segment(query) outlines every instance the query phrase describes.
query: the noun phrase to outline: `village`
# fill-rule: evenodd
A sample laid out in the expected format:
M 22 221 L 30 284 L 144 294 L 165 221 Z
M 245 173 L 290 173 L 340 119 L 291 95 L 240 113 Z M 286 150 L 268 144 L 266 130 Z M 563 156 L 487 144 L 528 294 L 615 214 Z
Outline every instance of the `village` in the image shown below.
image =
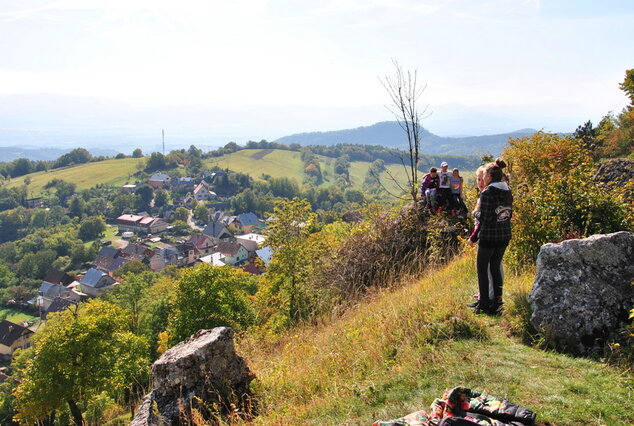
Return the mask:
M 153 272 L 159 273 L 168 267 L 184 268 L 206 263 L 218 267 L 239 268 L 253 275 L 260 275 L 265 271 L 273 253 L 270 247 L 265 245 L 265 221 L 250 212 L 233 215 L 226 214 L 227 202 L 217 202 L 218 197 L 207 182 L 224 177 L 227 172 L 222 171 L 203 174 L 203 179 L 196 180 L 190 177 L 171 177 L 164 173 L 155 173 L 145 182 L 123 185 L 120 189 L 122 193 L 133 193 L 144 184 L 155 190 L 171 191 L 173 204 L 160 208 L 162 214 L 156 217 L 144 212 L 120 214 L 112 223 L 108 223 L 106 233 L 113 237 L 101 240 L 101 248 L 86 270 L 74 275 L 53 268 L 49 269 L 41 283 L 37 296 L 26 302 L 38 313 L 40 321 L 34 320 L 16 323 L 4 319 L 0 323 L 0 357 L 9 361 L 17 348 L 26 349 L 31 345 L 31 337 L 46 320 L 48 315 L 71 308 L 80 302 L 103 295 L 121 282 L 115 271 L 130 262 L 140 262 Z M 175 210 L 182 206 L 190 212 L 186 222 L 189 229 L 176 230 L 172 224 L 175 218 Z M 208 220 L 194 219 L 190 209 L 197 205 L 204 205 L 208 212 Z M 43 199 L 30 199 L 28 205 L 32 208 L 44 208 Z

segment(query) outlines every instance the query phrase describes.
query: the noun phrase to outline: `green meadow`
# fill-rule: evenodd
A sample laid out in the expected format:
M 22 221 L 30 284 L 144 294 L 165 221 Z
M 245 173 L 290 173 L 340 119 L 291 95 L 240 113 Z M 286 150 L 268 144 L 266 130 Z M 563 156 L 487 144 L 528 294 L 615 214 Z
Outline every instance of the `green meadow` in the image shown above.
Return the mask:
M 99 162 L 93 162 L 56 170 L 32 173 L 9 181 L 7 187 L 24 185 L 26 178 L 30 178 L 28 189 L 28 197 L 41 196 L 45 191 L 44 186 L 53 179 L 59 179 L 77 184 L 77 190 L 87 189 L 99 184 L 118 186 L 136 181 L 132 175 L 139 170 L 146 159 L 127 158 L 123 159 L 111 159 Z M 256 179 L 260 179 L 264 176 L 293 178 L 301 185 L 305 178 L 303 162 L 299 152 L 282 150 L 245 149 L 224 156 L 205 160 L 203 164 L 207 167 L 216 166 L 249 175 Z M 392 193 L 400 193 L 397 182 L 404 186 L 407 180 L 405 169 L 402 165 L 391 164 L 386 166 L 387 170 L 381 174 L 381 183 Z M 351 162 L 349 170 L 352 185 L 357 188 L 362 188 L 370 163 L 366 162 Z M 322 185 L 331 185 L 335 180 L 334 168 L 335 158 L 318 156 L 324 180 Z
M 255 178 L 261 178 L 264 174 L 277 178 L 284 177 L 293 178 L 301 185 L 305 176 L 303 171 L 304 167 L 299 152 L 280 150 L 245 149 L 240 151 L 205 161 L 207 167 L 216 166 L 247 174 Z M 354 187 L 361 188 L 370 165 L 370 162 L 351 162 L 349 171 L 351 181 Z M 318 156 L 324 179 L 323 185 L 328 185 L 334 182 L 334 158 L 322 156 Z M 393 177 L 400 182 L 406 182 L 405 170 L 401 165 L 391 164 L 386 168 Z M 396 188 L 394 182 L 389 178 L 388 173 L 383 172 L 381 178 L 385 186 L 393 192 Z
M 77 184 L 77 190 L 88 189 L 98 184 L 102 184 L 118 186 L 127 183 L 138 169 L 140 162 L 144 164 L 145 159 L 131 158 L 125 158 L 123 159 L 111 159 L 103 161 L 87 163 L 71 167 L 43 172 L 32 173 L 28 175 L 13 179 L 7 186 L 12 187 L 23 185 L 27 176 L 32 181 L 28 186 L 28 197 L 35 197 L 41 195 L 44 191 L 44 186 L 50 181 L 54 179 L 59 179 Z

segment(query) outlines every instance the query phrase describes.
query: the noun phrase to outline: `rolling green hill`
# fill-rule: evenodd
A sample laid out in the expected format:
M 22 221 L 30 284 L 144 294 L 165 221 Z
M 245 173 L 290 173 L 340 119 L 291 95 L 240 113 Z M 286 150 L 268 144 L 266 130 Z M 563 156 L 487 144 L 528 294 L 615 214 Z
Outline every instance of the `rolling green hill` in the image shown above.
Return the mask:
M 303 163 L 298 152 L 282 150 L 245 149 L 240 151 L 205 161 L 207 167 L 216 166 L 251 175 L 254 178 L 261 178 L 263 174 L 275 177 L 286 177 L 295 179 L 300 184 L 304 181 Z M 361 188 L 368 170 L 370 162 L 350 162 L 350 176 L 353 186 Z M 334 181 L 334 158 L 322 156 L 318 156 L 324 178 L 324 185 L 331 185 Z M 402 166 L 393 164 L 386 166 L 390 173 L 400 181 L 406 181 L 405 173 Z M 394 190 L 396 185 L 388 179 L 385 172 L 382 177 L 389 189 Z
M 23 185 L 26 178 L 30 178 L 31 182 L 28 187 L 28 193 L 29 197 L 35 197 L 41 195 L 44 190 L 44 186 L 50 181 L 54 179 L 60 179 L 77 184 L 77 190 L 87 189 L 93 187 L 98 184 L 121 185 L 125 184 L 131 175 L 136 172 L 139 162 L 143 162 L 145 159 L 131 158 L 125 158 L 123 159 L 111 159 L 99 162 L 87 163 L 75 166 L 44 172 L 38 172 L 17 178 L 8 183 L 7 187 L 13 187 Z
M 23 185 L 26 178 L 30 178 L 31 182 L 28 187 L 28 197 L 35 197 L 42 194 L 47 183 L 54 179 L 60 179 L 77 184 L 77 190 L 88 189 L 98 184 L 119 185 L 135 181 L 131 176 L 139 169 L 139 164 L 146 160 L 134 158 L 124 158 L 83 164 L 71 167 L 44 172 L 37 172 L 14 179 L 6 185 L 12 187 Z M 256 179 L 261 178 L 265 175 L 276 177 L 286 177 L 294 179 L 301 185 L 305 177 L 303 163 L 299 152 L 273 149 L 244 149 L 237 152 L 205 160 L 204 165 L 208 167 L 216 166 L 247 174 Z M 370 163 L 357 161 L 350 163 L 350 178 L 354 187 L 362 188 Z M 328 186 L 335 182 L 334 165 L 334 158 L 323 156 L 318 156 L 324 179 L 323 185 Z M 406 182 L 405 170 L 401 165 L 390 164 L 386 166 L 390 174 L 400 182 Z M 384 173 L 381 177 L 384 185 L 392 192 L 398 192 L 396 184 L 388 177 L 388 173 Z

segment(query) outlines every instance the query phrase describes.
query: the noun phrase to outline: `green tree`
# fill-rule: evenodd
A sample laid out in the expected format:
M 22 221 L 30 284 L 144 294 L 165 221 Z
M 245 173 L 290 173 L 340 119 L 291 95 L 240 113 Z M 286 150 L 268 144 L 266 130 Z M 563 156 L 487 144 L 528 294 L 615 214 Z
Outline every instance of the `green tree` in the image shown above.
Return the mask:
M 66 206 L 68 200 L 75 192 L 76 184 L 62 180 L 58 180 L 55 184 L 55 195 L 59 198 L 61 206 Z
M 191 233 L 192 229 L 187 223 L 181 220 L 177 220 L 172 223 L 172 232 L 177 235 L 188 235 Z
M 86 208 L 86 204 L 84 200 L 77 194 L 72 196 L 69 205 L 69 216 L 73 217 L 77 217 L 81 218 Z
M 310 232 L 315 220 L 315 214 L 311 212 L 311 206 L 308 200 L 295 198 L 291 200 L 281 200 L 277 202 L 267 232 L 267 242 L 272 248 L 274 253 L 267 274 L 270 287 L 271 296 L 284 306 L 285 314 L 291 322 L 295 322 L 306 316 L 308 312 L 308 291 L 306 285 L 314 260 L 312 249 L 309 239 Z
M 116 286 L 105 295 L 106 300 L 122 308 L 129 313 L 131 329 L 136 333 L 138 331 L 139 317 L 142 306 L 142 301 L 145 296 L 148 289 L 155 277 L 151 271 L 148 271 L 146 266 L 146 271 L 139 274 L 133 273 L 128 274 L 123 282 Z
M 17 284 L 17 279 L 14 273 L 4 264 L 0 264 L 0 287 L 8 287 Z
M 157 189 L 154 193 L 154 203 L 155 207 L 162 207 L 168 204 L 169 204 L 169 195 L 167 191 L 163 189 Z
M 95 257 L 97 253 L 96 246 L 92 245 L 88 247 L 81 243 L 77 243 L 72 247 L 71 252 L 71 263 L 74 265 L 80 266 L 88 262 L 92 261 Z
M 51 250 L 43 250 L 36 253 L 31 252 L 24 255 L 17 266 L 17 274 L 22 277 L 27 278 L 43 278 L 50 266 L 56 258 L 57 256 L 55 252 Z
M 624 91 L 630 100 L 630 105 L 634 108 L 634 69 L 626 70 L 626 75 L 624 81 L 619 85 L 620 89 Z
M 126 262 L 112 273 L 115 278 L 125 278 L 129 275 L 135 275 L 144 273 L 150 271 L 149 267 L 144 263 L 136 259 Z
M 136 380 L 147 377 L 149 362 L 146 354 L 147 348 L 146 342 L 129 331 L 129 318 L 121 308 L 100 300 L 93 300 L 61 312 L 50 315 L 46 327 L 36 334 L 33 347 L 25 351 L 29 359 L 18 373 L 22 379 L 15 391 L 17 418 L 20 422 L 31 423 L 46 419 L 51 413 L 67 404 L 77 425 L 84 425 L 80 404 L 105 391 L 114 394 L 132 386 Z
M 82 221 L 79 230 L 79 237 L 84 241 L 88 241 L 93 240 L 101 236 L 105 233 L 106 229 L 106 224 L 102 216 L 93 216 L 87 218 Z
M 166 163 L 165 156 L 162 154 L 157 152 L 153 152 L 147 160 L 145 168 L 146 171 L 155 171 L 165 169 Z
M 179 221 L 181 221 L 187 223 L 189 216 L 190 212 L 187 208 L 183 207 L 179 207 L 175 209 L 173 218 L 174 222 Z
M 136 189 L 135 193 L 137 196 L 137 210 L 144 210 L 148 209 L 153 198 L 154 192 L 152 188 L 148 185 L 143 185 Z
M 209 222 L 209 210 L 204 204 L 200 203 L 194 209 L 193 215 L 196 220 L 201 221 L 205 223 Z
M 112 206 L 112 213 L 115 218 L 127 211 L 133 211 L 136 206 L 136 196 L 133 194 L 118 194 L 113 200 L 111 204 Z
M 44 228 L 48 226 L 48 214 L 46 210 L 44 209 L 37 209 L 32 213 L 31 220 L 31 227 L 36 228 Z
M 228 326 L 240 329 L 252 324 L 254 317 L 247 300 L 247 292 L 254 284 L 254 277 L 243 271 L 229 267 L 214 267 L 208 264 L 202 264 L 184 272 L 178 283 L 173 309 L 173 314 L 170 320 L 168 331 L 170 342 L 174 344 L 183 340 L 199 330 L 222 326 Z
M 597 129 L 593 128 L 592 122 L 589 119 L 587 122 L 577 128 L 573 135 L 575 137 L 583 142 L 583 147 L 593 153 L 597 147 L 597 143 L 596 139 L 597 135 Z
M 543 244 L 573 237 L 584 237 L 599 233 L 608 233 L 631 229 L 632 210 L 618 192 L 619 188 L 606 188 L 599 185 L 593 177 L 596 167 L 588 150 L 584 148 L 581 139 L 538 132 L 531 136 L 518 139 L 510 139 L 503 156 L 513 166 L 511 170 L 514 194 L 513 213 L 513 238 L 509 246 L 509 257 L 515 266 L 533 263 Z
M 132 155 L 133 158 L 139 158 L 143 157 L 143 154 L 141 149 L 139 148 L 137 148 L 133 150 Z

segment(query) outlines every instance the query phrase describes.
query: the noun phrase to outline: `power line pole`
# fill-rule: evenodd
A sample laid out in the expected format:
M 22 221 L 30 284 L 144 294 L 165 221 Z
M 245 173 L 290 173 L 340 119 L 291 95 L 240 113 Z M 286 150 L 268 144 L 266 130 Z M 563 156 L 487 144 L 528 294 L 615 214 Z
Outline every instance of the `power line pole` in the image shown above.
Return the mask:
M 165 142 L 164 133 L 164 129 L 162 129 L 162 152 L 164 156 L 165 154 Z

